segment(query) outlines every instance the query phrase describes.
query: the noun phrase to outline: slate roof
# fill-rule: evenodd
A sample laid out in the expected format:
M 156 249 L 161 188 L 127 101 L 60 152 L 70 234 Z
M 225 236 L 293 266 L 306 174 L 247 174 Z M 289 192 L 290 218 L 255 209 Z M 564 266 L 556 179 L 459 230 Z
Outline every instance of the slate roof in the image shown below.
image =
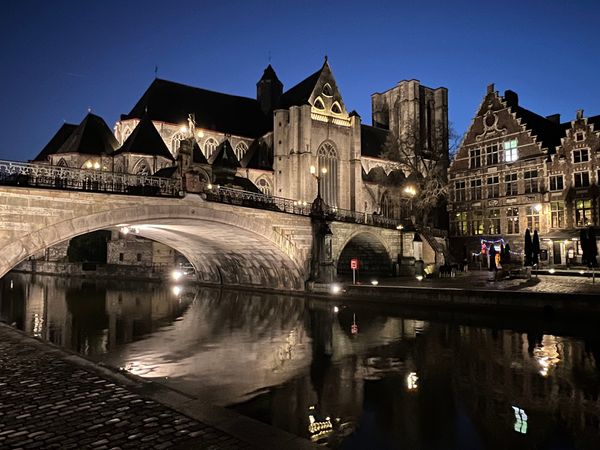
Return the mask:
M 55 154 L 77 127 L 78 126 L 74 124 L 64 123 L 37 156 L 33 161 L 46 161 L 49 155 Z
M 273 170 L 273 154 L 272 150 L 264 140 L 259 138 L 254 140 L 246 153 L 242 159 L 241 164 L 242 167 L 247 168 L 263 170 Z
M 163 140 L 152 122 L 146 114 L 128 137 L 120 148 L 112 154 L 115 155 L 126 153 L 133 153 L 154 156 L 161 156 L 172 161 L 176 160 L 166 146 Z
M 192 149 L 192 159 L 193 163 L 202 164 L 208 164 L 208 160 L 206 158 L 204 154 L 196 141 L 194 139 L 194 143 Z
M 190 113 L 195 114 L 195 121 L 198 127 L 241 136 L 257 137 L 262 135 L 272 127 L 272 121 L 263 113 L 257 100 L 250 98 L 226 94 L 207 90 L 160 79 L 155 79 L 140 99 L 129 113 L 121 116 L 122 121 L 133 118 L 141 118 L 147 112 L 152 120 L 178 124 L 186 124 Z
M 265 69 L 261 78 L 259 81 L 267 80 L 280 81 L 277 76 L 275 71 L 271 65 L 270 63 Z
M 309 104 L 308 101 L 314 89 L 317 82 L 318 81 L 325 66 L 323 67 L 282 94 L 279 104 L 279 108 L 288 108 L 292 106 L 299 106 Z
M 361 124 L 361 155 L 367 157 L 380 158 L 384 145 L 390 132 L 389 130 L 384 129 Z
M 541 143 L 543 148 L 547 148 L 550 154 L 554 153 L 556 146 L 559 146 L 561 137 L 564 136 L 564 127 L 554 122 L 523 107 L 518 104 L 518 98 L 516 93 L 507 90 L 503 99 L 525 126 L 528 129 L 533 133 Z
M 593 124 L 594 126 L 594 131 L 596 132 L 600 131 L 600 115 L 595 115 L 597 116 L 592 116 L 587 118 L 588 125 L 589 124 Z M 570 127 L 570 123 L 569 121 L 569 125 Z
M 118 147 L 118 143 L 105 121 L 100 117 L 92 113 L 88 113 L 81 123 L 75 128 L 71 134 L 55 153 L 76 153 L 94 155 L 106 155 L 112 153 Z
M 176 166 L 171 166 L 173 167 L 168 167 L 162 168 L 155 172 L 153 175 L 154 176 L 166 178 L 172 178 L 173 176 L 177 171 L 178 167 Z
M 218 146 L 213 154 L 210 159 L 210 163 L 214 166 L 219 166 L 223 167 L 236 168 L 240 166 L 234 151 L 229 141 L 230 140 L 225 140 Z

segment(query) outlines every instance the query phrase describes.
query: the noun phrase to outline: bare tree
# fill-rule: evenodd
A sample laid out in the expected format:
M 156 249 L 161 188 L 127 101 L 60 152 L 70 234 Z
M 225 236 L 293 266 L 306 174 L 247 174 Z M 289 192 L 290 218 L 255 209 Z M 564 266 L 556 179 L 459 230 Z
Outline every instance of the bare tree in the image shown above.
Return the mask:
M 458 141 L 458 136 L 451 127 L 448 131 L 438 127 L 433 135 L 437 137 L 426 147 L 421 144 L 415 128 L 407 126 L 399 137 L 390 132 L 380 155 L 382 159 L 396 162 L 406 178 L 390 188 L 395 194 L 400 205 L 405 204 L 410 210 L 410 214 L 416 225 L 430 225 L 430 214 L 435 208 L 443 207 L 448 190 L 447 173 L 450 155 L 455 153 Z M 452 146 L 452 154 L 448 148 Z

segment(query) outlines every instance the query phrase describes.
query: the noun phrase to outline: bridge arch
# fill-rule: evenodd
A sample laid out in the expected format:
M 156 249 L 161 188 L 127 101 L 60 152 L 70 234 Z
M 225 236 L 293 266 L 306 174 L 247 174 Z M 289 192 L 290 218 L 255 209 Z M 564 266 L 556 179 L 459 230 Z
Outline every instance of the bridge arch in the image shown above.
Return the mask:
M 353 258 L 358 258 L 360 263 L 359 271 L 362 276 L 371 277 L 379 277 L 391 275 L 392 267 L 391 249 L 388 242 L 376 233 L 364 230 L 358 230 L 347 237 L 335 258 L 337 262 L 337 275 L 343 278 L 351 276 L 350 261 Z
M 294 250 L 294 245 L 277 234 L 264 218 L 248 216 L 201 202 L 193 204 L 171 199 L 162 201 L 154 199 L 157 204 L 140 203 L 140 198 L 119 196 L 120 201 L 111 208 L 99 211 L 100 205 L 90 201 L 95 194 L 88 194 L 88 210 L 76 215 L 73 210 L 64 212 L 67 219 L 46 223 L 19 237 L 0 239 L 0 277 L 22 261 L 46 248 L 79 235 L 102 229 L 114 229 L 121 226 L 130 226 L 140 235 L 171 246 L 188 258 L 198 271 L 200 281 L 217 284 L 279 288 L 289 290 L 301 290 L 306 277 L 305 256 Z M 108 196 L 97 197 L 100 202 L 109 201 Z

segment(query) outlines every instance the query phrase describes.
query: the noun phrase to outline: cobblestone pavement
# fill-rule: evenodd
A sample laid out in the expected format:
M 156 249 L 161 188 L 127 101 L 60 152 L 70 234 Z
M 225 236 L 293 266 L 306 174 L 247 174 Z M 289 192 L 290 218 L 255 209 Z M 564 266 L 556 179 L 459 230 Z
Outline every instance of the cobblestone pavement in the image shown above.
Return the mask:
M 256 448 L 234 437 L 177 412 L 170 408 L 136 393 L 129 386 L 118 383 L 72 362 L 73 356 L 24 336 L 0 323 L 0 448 L 17 448 L 66 449 L 73 448 L 106 449 L 149 448 L 154 449 L 179 448 L 210 449 L 243 449 Z
M 600 273 L 593 284 L 592 278 L 580 276 L 533 275 L 531 279 L 507 279 L 499 281 L 488 281 L 490 274 L 486 271 L 472 271 L 452 278 L 440 278 L 424 280 L 420 282 L 413 279 L 384 280 L 380 281 L 380 286 L 399 286 L 445 288 L 453 288 L 483 290 L 521 291 L 532 292 L 578 294 L 600 294 Z

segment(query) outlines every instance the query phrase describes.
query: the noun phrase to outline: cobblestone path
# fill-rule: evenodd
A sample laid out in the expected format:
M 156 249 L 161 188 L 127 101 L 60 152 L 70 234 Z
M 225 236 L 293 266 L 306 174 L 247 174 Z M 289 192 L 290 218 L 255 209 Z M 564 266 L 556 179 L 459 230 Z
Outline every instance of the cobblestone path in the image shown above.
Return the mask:
M 136 393 L 131 389 L 72 362 L 66 353 L 24 337 L 7 326 L 0 324 L 0 448 L 80 449 L 141 448 L 157 449 L 176 448 L 211 449 L 240 449 L 255 448 L 223 432 L 185 416 L 153 400 L 148 399 Z

